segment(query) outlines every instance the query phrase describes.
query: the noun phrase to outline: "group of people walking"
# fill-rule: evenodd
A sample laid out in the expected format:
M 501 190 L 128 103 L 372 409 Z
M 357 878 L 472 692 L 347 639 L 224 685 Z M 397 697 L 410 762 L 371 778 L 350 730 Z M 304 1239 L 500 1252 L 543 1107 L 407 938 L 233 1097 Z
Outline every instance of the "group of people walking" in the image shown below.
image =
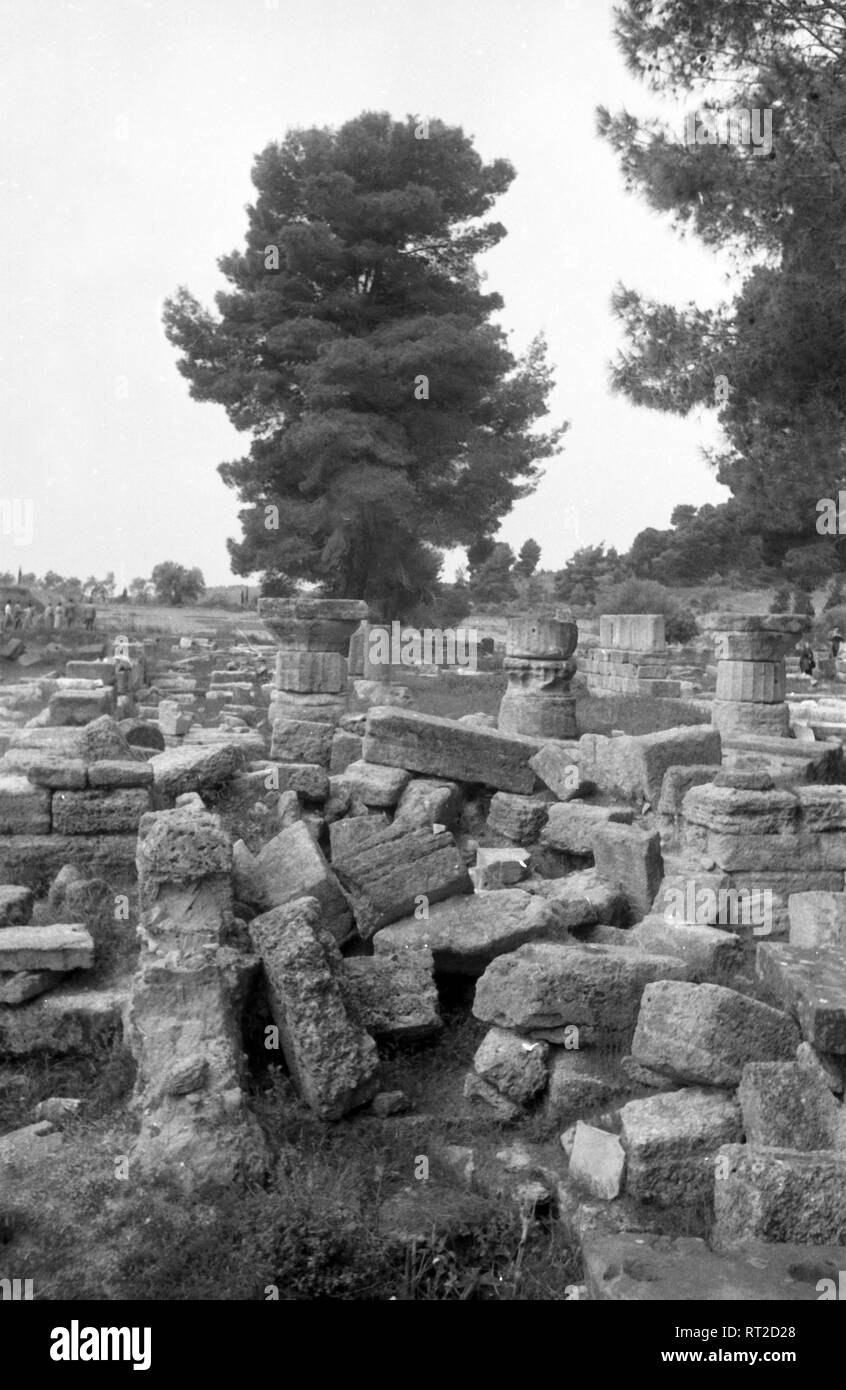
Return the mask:
M 25 606 L 7 601 L 3 613 L 3 631 L 13 631 L 71 628 L 80 625 L 89 630 L 93 630 L 96 619 L 96 607 L 93 603 L 80 604 L 60 599 L 54 604 L 50 602 L 43 608 L 35 608 L 31 602 Z

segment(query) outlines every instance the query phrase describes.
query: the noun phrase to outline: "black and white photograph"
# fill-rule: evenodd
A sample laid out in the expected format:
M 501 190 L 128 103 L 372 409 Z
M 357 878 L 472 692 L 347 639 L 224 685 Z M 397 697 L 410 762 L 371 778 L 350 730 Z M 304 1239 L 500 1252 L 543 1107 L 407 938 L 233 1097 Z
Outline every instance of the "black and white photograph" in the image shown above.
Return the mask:
M 846 1297 L 846 2 L 830 0 L 0 0 L 2 255 L 0 501 L 0 1335 L 45 1376 L 222 1370 L 219 1354 L 252 1341 L 256 1370 L 299 1325 L 280 1304 L 564 1303 L 563 1336 L 614 1372 L 700 1364 L 811 1367 L 839 1326 L 823 1305 Z M 191 1309 L 221 1305 L 219 1328 Z

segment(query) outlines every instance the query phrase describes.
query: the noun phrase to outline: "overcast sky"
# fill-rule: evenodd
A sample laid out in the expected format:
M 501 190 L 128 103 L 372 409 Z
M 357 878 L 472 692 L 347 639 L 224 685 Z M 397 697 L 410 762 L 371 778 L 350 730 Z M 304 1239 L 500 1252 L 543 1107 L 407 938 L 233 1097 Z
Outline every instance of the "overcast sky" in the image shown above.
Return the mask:
M 714 502 L 725 498 L 698 453 L 715 436 L 711 412 L 684 420 L 634 408 L 608 392 L 606 365 L 620 339 L 608 305 L 616 281 L 675 302 L 716 303 L 726 292 L 723 268 L 695 242 L 682 243 L 663 220 L 625 192 L 615 158 L 595 134 L 595 105 L 649 111 L 645 89 L 628 77 L 612 36 L 611 4 L 602 0 L 129 0 L 1 0 L 6 71 L 0 101 L 2 120 L 3 280 L 0 502 L 32 500 L 32 541 L 0 511 L 0 568 L 99 576 L 112 569 L 123 584 L 167 558 L 201 568 L 208 583 L 233 582 L 224 540 L 239 534 L 237 497 L 220 481 L 215 465 L 248 452 L 248 438 L 231 428 L 221 407 L 193 402 L 160 326 L 162 301 L 184 283 L 206 304 L 223 284 L 216 257 L 243 244 L 253 156 L 292 126 L 337 125 L 367 109 L 425 115 L 463 126 L 485 159 L 507 157 L 519 175 L 495 212 L 510 234 L 482 263 L 507 306 L 500 318 L 517 353 L 543 328 L 557 379 L 550 418 L 571 422 L 562 456 L 548 463 L 540 488 L 505 521 L 500 536 L 517 547 L 530 535 L 541 544 L 543 568 L 559 568 L 577 546 L 602 541 L 625 548 L 644 525 L 666 526 L 674 504 Z

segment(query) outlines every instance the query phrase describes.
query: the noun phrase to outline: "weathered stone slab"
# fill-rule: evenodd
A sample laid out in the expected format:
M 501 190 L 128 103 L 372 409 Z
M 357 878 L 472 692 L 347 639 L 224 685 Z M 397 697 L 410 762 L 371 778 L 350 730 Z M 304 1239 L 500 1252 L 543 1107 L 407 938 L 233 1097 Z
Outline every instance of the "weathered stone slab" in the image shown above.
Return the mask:
M 461 806 L 461 791 L 457 783 L 438 779 L 415 777 L 410 781 L 402 792 L 397 805 L 394 823 L 410 828 L 430 828 L 436 824 L 451 830 L 457 823 Z M 373 804 L 362 797 L 366 804 Z
M 846 961 L 841 949 L 814 949 L 777 942 L 762 942 L 757 947 L 756 972 L 771 991 L 797 1019 L 804 1038 L 820 1051 L 841 1054 L 846 1053 Z
M 782 1148 L 805 1151 L 842 1147 L 846 1134 L 843 1107 L 835 1098 L 822 1076 L 797 1062 L 749 1063 L 744 1069 L 738 1093 L 746 1142 L 757 1147 Z
M 740 1108 L 728 1092 L 712 1089 L 687 1088 L 628 1102 L 621 1110 L 622 1136 L 627 1156 L 626 1193 L 635 1200 L 653 1203 L 661 1207 L 681 1207 L 709 1199 L 713 1185 L 715 1155 L 720 1146 L 740 1141 L 742 1132 Z
M 24 884 L 40 895 L 44 891 L 65 863 L 75 864 L 94 875 L 115 883 L 121 883 L 134 876 L 136 833 L 118 835 L 84 836 L 51 834 L 47 835 L 13 835 L 0 837 L 0 878 Z
M 51 794 L 48 789 L 35 786 L 23 775 L 8 774 L 0 776 L 0 836 L 38 835 L 48 833 L 51 826 L 50 812 Z
M 792 1060 L 800 1036 L 792 1019 L 780 1011 L 720 985 L 687 983 L 667 979 L 646 985 L 630 1052 L 636 1063 L 687 1085 L 737 1086 L 747 1061 Z
M 510 1100 L 519 1105 L 525 1105 L 546 1086 L 548 1075 L 548 1044 L 538 1040 L 527 1040 L 505 1029 L 492 1028 L 488 1032 L 474 1055 L 473 1066 L 476 1073 Z
M 347 1010 L 372 1037 L 400 1043 L 415 1042 L 438 1033 L 443 1027 L 433 975 L 433 959 L 430 951 L 423 947 L 364 957 L 345 958 L 338 982 Z
M 597 828 L 594 838 L 594 860 L 597 873 L 613 887 L 619 887 L 635 911 L 642 916 L 648 912 L 663 879 L 663 863 L 659 833 L 646 833 L 638 826 L 610 822 Z
M 846 1267 L 846 1246 L 824 1246 L 752 1243 L 734 1252 L 713 1252 L 701 1237 L 674 1237 L 647 1232 L 622 1232 L 612 1235 L 588 1232 L 581 1241 L 589 1298 L 602 1301 L 681 1301 L 686 1303 L 818 1301 L 821 1297 L 818 1285 L 822 1277 L 830 1277 L 837 1288 L 838 1271 Z
M 94 960 L 94 943 L 89 933 L 79 925 L 56 924 L 48 926 L 29 926 L 7 927 L 0 935 L 0 972 L 47 970 L 61 972 L 91 968 Z
M 684 961 L 688 969 L 688 979 L 697 983 L 705 981 L 728 984 L 742 964 L 743 954 L 740 938 L 732 932 L 696 924 L 680 924 L 668 923 L 663 914 L 653 913 L 643 918 L 630 932 L 631 937 L 646 950 L 655 954 L 675 956 Z
M 292 763 L 280 764 L 278 772 L 279 786 L 280 792 L 293 791 L 305 800 L 320 802 L 325 801 L 330 793 L 330 779 L 327 770 L 318 763 Z
M 116 685 L 116 666 L 113 660 L 92 661 L 72 660 L 66 664 L 66 676 L 72 678 L 80 678 L 100 682 L 104 685 Z
M 149 763 L 143 761 L 103 760 L 89 764 L 87 771 L 88 783 L 91 788 L 150 788 L 153 784 L 153 771 Z
M 505 792 L 496 792 L 491 800 L 487 826 L 487 831 L 519 844 L 528 844 L 537 839 L 547 820 L 551 802 L 542 797 L 531 797 Z
M 451 834 L 445 831 L 434 834 L 424 829 L 407 831 L 401 826 L 392 826 L 364 845 L 334 860 L 334 865 L 342 885 L 349 894 L 359 933 L 367 939 L 381 928 L 410 914 L 424 902 L 426 908 L 456 894 L 472 892 L 472 884 L 462 857 Z
M 314 693 L 335 694 L 345 689 L 347 681 L 347 659 L 336 651 L 280 650 L 277 656 L 275 683 L 278 690 L 300 693 Z
M 760 1149 L 733 1143 L 722 1148 L 716 1158 L 714 1191 L 715 1219 L 713 1242 L 715 1249 L 730 1249 L 755 1240 L 796 1243 L 801 1245 L 846 1243 L 846 1153 L 829 1151 L 802 1152 L 780 1149 Z
M 278 761 L 318 763 L 328 767 L 332 747 L 334 726 L 330 722 L 306 720 L 278 719 L 273 726 L 271 745 L 271 758 Z
M 536 776 L 529 766 L 529 760 L 539 748 L 536 741 L 393 707 L 376 707 L 369 711 L 364 742 L 364 760 L 459 781 L 487 785 L 501 790 L 527 794 L 533 791 Z
M 248 880 L 235 883 L 240 897 L 243 893 L 253 905 L 264 911 L 281 906 L 300 898 L 311 897 L 319 901 L 323 915 L 323 924 L 337 941 L 344 941 L 352 932 L 352 913 L 336 876 L 304 823 L 296 823 L 277 835 L 265 845 L 252 862 Z
M 349 816 L 333 822 L 329 828 L 331 858 L 333 863 L 378 838 L 379 833 L 387 829 L 389 825 L 388 816 L 383 812 L 375 812 L 369 815 Z
M 375 1044 L 361 1026 L 351 1021 L 320 937 L 322 910 L 315 898 L 307 898 L 277 908 L 250 923 L 250 935 L 264 965 L 272 1015 L 278 1028 L 286 1061 L 302 1098 L 325 1119 L 336 1119 L 373 1098 L 379 1087 L 378 1058 Z
M 142 788 L 124 789 L 93 789 L 82 791 L 58 791 L 54 793 L 52 803 L 52 825 L 55 833 L 61 835 L 93 835 L 130 833 L 138 827 L 141 817 L 151 809 L 150 793 Z
M 493 894 L 475 894 L 453 898 L 430 906 L 427 918 L 406 917 L 378 931 L 372 940 L 377 954 L 423 943 L 432 950 L 436 970 L 443 973 L 476 976 L 482 973 L 493 959 L 532 940 L 565 940 L 568 936 L 568 928 L 553 904 L 518 888 L 500 890 Z
M 343 773 L 331 778 L 331 795 L 351 796 L 359 800 L 369 807 L 378 808 L 394 808 L 410 780 L 410 774 L 402 769 L 374 764 L 361 759 L 348 765 Z
M 576 1124 L 573 1145 L 570 1155 L 569 1176 L 583 1187 L 593 1196 L 602 1200 L 613 1200 L 621 1193 L 626 1165 L 626 1154 L 617 1135 L 586 1124 L 579 1120 Z
M 230 741 L 208 746 L 183 746 L 154 755 L 150 761 L 153 771 L 155 788 L 159 794 L 172 797 L 190 791 L 202 792 L 206 788 L 220 785 L 244 764 L 244 755 L 241 749 Z
M 35 749 L 10 749 L 0 762 L 0 773 L 26 776 L 33 784 L 51 789 L 83 789 L 87 784 L 86 764 L 80 759 L 68 759 Z
M 632 1036 L 644 987 L 656 980 L 671 981 L 684 977 L 684 965 L 676 959 L 617 947 L 534 942 L 493 960 L 477 984 L 472 1013 L 486 1022 L 557 1042 L 565 1042 L 564 1029 L 577 1027 L 579 1046 L 626 1046 Z
M 50 723 L 54 726 L 78 726 L 87 724 L 100 717 L 113 714 L 116 706 L 116 699 L 114 690 L 111 686 L 86 690 L 72 689 L 59 690 L 50 698 L 49 711 Z
M 596 806 L 580 801 L 549 805 L 546 823 L 541 831 L 540 838 L 541 844 L 566 853 L 586 856 L 593 854 L 598 829 L 609 823 L 630 824 L 635 814 L 630 808 L 622 806 Z
M 109 1047 L 121 1033 L 121 1015 L 128 996 L 127 989 L 116 987 L 98 988 L 84 987 L 73 976 L 63 984 L 39 997 L 21 1005 L 0 1006 L 0 1056 L 57 1055 L 90 1055 L 96 1050 Z
M 549 1079 L 545 1102 L 546 1115 L 564 1125 L 583 1115 L 595 1113 L 613 1101 L 627 1089 L 626 1082 L 594 1051 L 581 1051 L 576 1047 L 551 1047 L 549 1059 Z M 571 1041 L 575 1044 L 579 1042 L 578 1031 L 574 1029 Z
M 340 729 L 334 732 L 332 739 L 329 766 L 330 774 L 335 775 L 342 773 L 351 763 L 362 759 L 363 743 L 363 737 L 348 730 Z

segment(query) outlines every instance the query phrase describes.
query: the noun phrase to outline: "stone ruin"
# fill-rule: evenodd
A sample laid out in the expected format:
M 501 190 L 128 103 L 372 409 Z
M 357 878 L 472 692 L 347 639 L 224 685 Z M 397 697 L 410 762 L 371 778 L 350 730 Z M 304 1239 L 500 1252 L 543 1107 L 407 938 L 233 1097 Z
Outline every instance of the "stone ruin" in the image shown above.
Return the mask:
M 681 691 L 680 682 L 669 678 L 668 655 L 665 638 L 665 620 L 663 614 L 617 614 L 600 617 L 599 644 L 588 651 L 585 668 L 589 693 L 597 695 L 637 694 L 663 698 L 680 697 Z
M 47 719 L 10 727 L 0 775 L 0 1057 L 69 1054 L 121 1037 L 138 1067 L 132 1104 L 140 1126 L 131 1159 L 149 1176 L 172 1174 L 188 1189 L 262 1175 L 269 1155 L 248 1098 L 247 1031 L 258 1022 L 272 1035 L 300 1100 L 328 1123 L 359 1111 L 384 1115 L 403 1103 L 380 1083 L 380 1047 L 437 1038 L 444 988 L 464 987 L 486 1032 L 463 1083 L 464 1104 L 510 1127 L 539 1112 L 561 1135 L 557 1161 L 520 1139 L 500 1154 L 523 1212 L 551 1211 L 568 1224 L 585 1257 L 585 1297 L 636 1298 L 684 1286 L 690 1298 L 717 1297 L 728 1281 L 739 1297 L 816 1298 L 802 1270 L 846 1255 L 846 780 L 842 744 L 774 737 L 770 718 L 745 709 L 782 706 L 778 651 L 792 633 L 766 619 L 727 625 L 716 721 L 637 736 L 578 735 L 570 689 L 575 625 L 552 619 L 512 624 L 499 728 L 487 715 L 450 720 L 387 704 L 354 711 L 346 651 L 368 613 L 357 601 L 263 600 L 262 616 L 277 645 L 274 682 L 261 681 L 268 652 L 237 653 L 227 696 L 210 704 L 219 723 L 166 732 L 147 693 L 192 697 L 179 707 L 200 716 L 203 691 L 167 689 L 168 675 L 145 669 L 133 691 L 137 712 L 119 721 L 114 687 L 52 692 Z M 140 954 L 130 977 L 96 979 L 98 942 L 85 921 L 84 871 L 119 887 L 131 878 Z M 661 655 L 658 627 L 614 628 L 608 650 Z M 712 1213 L 698 1236 L 673 1236 L 672 1217 L 682 1206 Z M 261 809 L 255 833 L 235 839 L 224 823 L 231 807 Z M 473 1152 L 458 1149 L 442 1156 L 471 1183 Z

